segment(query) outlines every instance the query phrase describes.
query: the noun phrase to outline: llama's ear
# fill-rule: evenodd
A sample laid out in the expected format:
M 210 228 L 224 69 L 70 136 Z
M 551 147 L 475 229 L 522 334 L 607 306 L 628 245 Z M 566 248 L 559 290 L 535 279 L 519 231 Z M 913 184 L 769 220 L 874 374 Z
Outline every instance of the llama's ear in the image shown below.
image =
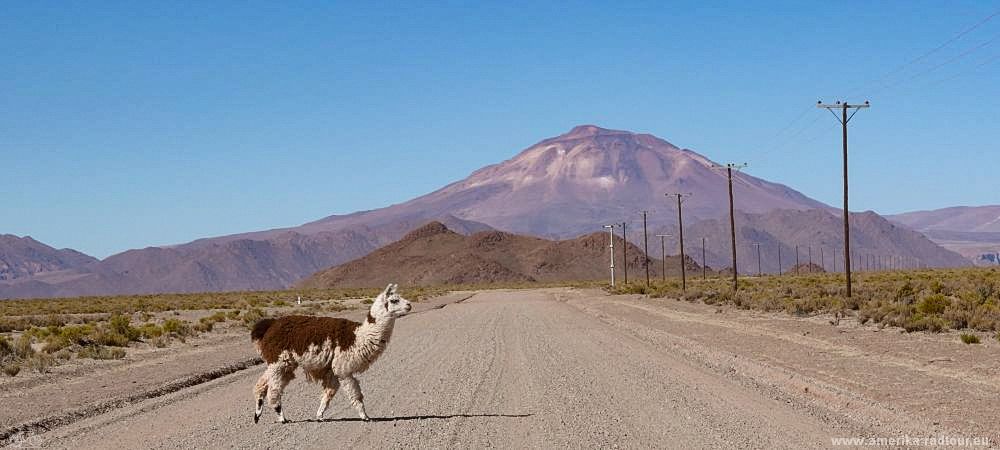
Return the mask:
M 387 286 L 381 295 L 382 297 L 386 297 L 394 293 L 394 285 L 391 283 L 387 285 Z

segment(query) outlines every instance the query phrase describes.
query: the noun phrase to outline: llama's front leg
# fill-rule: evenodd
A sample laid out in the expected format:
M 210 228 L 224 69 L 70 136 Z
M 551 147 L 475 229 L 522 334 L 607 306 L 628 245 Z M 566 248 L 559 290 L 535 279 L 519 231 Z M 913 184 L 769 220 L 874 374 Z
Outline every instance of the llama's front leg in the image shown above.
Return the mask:
M 268 392 L 268 385 L 272 370 L 270 364 L 258 380 L 254 388 L 254 393 L 256 402 L 256 406 L 254 416 L 254 423 L 258 423 L 259 419 L 262 414 L 263 407 L 265 398 Z
M 278 420 L 281 424 L 287 422 L 283 414 L 281 403 L 281 398 L 284 389 L 287 385 L 294 377 L 295 365 L 279 362 L 274 365 L 268 378 L 268 389 L 267 396 L 269 403 L 274 409 L 278 416 Z
M 352 376 L 348 376 L 341 379 L 341 381 L 347 394 L 361 419 L 365 421 L 370 420 L 365 411 L 365 408 L 363 402 L 363 396 L 357 379 Z
M 324 392 L 321 398 L 321 402 L 316 415 L 318 419 L 322 419 L 323 416 L 328 407 L 330 401 L 335 395 L 339 387 L 340 383 L 339 379 L 331 372 L 329 372 L 322 381 L 322 385 L 324 389 Z

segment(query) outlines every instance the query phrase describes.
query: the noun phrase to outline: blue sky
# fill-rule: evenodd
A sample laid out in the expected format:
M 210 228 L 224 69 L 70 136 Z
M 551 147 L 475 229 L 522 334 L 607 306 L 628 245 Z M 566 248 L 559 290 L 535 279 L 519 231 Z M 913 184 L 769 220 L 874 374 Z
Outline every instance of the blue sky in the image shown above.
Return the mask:
M 1000 10 L 1000 2 L 631 2 L 624 6 L 611 2 L 413 2 L 396 5 L 264 2 L 229 3 L 179 2 L 17 2 L 5 5 L 0 21 L 0 156 L 4 188 L 0 232 L 31 236 L 57 247 L 72 247 L 100 257 L 130 248 L 183 242 L 200 237 L 299 224 L 333 214 L 380 207 L 429 192 L 482 166 L 507 159 L 529 145 L 584 123 L 651 133 L 720 162 L 747 161 L 751 174 L 789 185 L 820 200 L 837 206 L 841 193 L 839 124 L 828 113 L 812 107 L 816 100 L 871 100 L 873 106 L 851 122 L 852 208 L 891 213 L 948 206 L 999 203 L 993 175 L 999 166 L 1000 15 L 913 64 L 905 65 Z

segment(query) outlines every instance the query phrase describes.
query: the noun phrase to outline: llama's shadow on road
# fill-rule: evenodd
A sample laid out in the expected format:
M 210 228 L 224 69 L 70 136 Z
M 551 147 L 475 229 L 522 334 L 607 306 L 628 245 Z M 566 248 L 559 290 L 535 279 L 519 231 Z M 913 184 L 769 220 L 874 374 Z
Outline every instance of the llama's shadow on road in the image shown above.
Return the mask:
M 522 418 L 534 416 L 531 414 L 454 414 L 452 415 L 421 415 L 407 416 L 385 417 L 370 417 L 369 422 L 384 422 L 407 421 L 437 419 L 468 418 Z M 297 421 L 288 421 L 291 423 L 307 423 L 344 422 L 364 422 L 361 418 L 336 418 L 314 419 L 309 419 Z

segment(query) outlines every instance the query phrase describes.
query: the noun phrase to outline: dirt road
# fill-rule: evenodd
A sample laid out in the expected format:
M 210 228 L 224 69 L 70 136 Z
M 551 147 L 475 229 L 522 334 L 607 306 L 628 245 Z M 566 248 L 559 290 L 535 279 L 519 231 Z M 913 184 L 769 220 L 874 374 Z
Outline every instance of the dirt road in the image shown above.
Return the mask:
M 947 422 L 878 400 L 868 389 L 878 389 L 850 373 L 833 373 L 795 352 L 826 342 L 822 361 L 853 360 L 849 348 L 831 341 L 840 337 L 835 328 L 794 318 L 805 327 L 833 329 L 831 338 L 809 337 L 799 342 L 782 336 L 800 336 L 798 328 L 770 327 L 763 321 L 673 301 L 651 301 L 569 289 L 481 292 L 461 303 L 401 318 L 385 355 L 360 379 L 371 423 L 360 422 L 341 392 L 333 401 L 324 421 L 312 420 L 321 390 L 299 377 L 287 389 L 283 405 L 290 424 L 277 424 L 269 410 L 260 424 L 252 423 L 252 385 L 263 369 L 259 366 L 37 435 L 29 443 L 42 447 L 93 448 L 563 448 L 567 447 L 680 448 L 829 448 L 832 437 L 917 435 L 970 432 L 993 436 L 995 426 Z M 995 376 L 976 385 L 984 397 L 996 394 Z M 915 370 L 913 377 L 936 376 Z M 885 392 L 907 388 L 903 382 Z M 966 381 L 942 375 L 955 384 Z M 779 342 L 773 351 L 764 342 Z

